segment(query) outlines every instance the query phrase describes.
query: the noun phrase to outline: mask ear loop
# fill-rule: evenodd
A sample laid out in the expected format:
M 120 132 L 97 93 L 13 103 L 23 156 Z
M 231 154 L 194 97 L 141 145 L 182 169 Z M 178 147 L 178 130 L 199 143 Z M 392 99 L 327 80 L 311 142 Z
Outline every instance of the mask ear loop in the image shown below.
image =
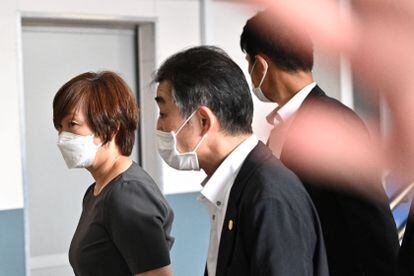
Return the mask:
M 257 59 L 255 59 L 254 64 L 253 62 L 252 68 L 249 73 L 251 75 L 252 75 L 255 65 L 257 61 Z
M 178 134 L 186 124 L 194 115 L 197 111 L 196 109 L 183 123 L 175 133 L 175 136 L 178 135 Z M 207 135 L 207 133 L 206 132 L 197 144 L 193 151 L 191 152 L 196 152 L 199 147 L 204 140 Z M 214 117 L 212 122 L 214 123 Z
M 197 111 L 198 109 L 194 111 L 183 123 L 178 129 L 175 133 L 175 135 L 179 135 L 178 134 L 182 129 L 194 115 Z
M 201 144 L 204 140 L 207 135 L 207 133 L 205 133 L 196 146 L 193 151 L 194 152 L 196 152 Z M 214 124 L 215 120 L 213 116 L 212 123 L 211 125 Z
M 201 144 L 204 140 L 207 135 L 207 133 L 205 133 L 196 146 L 192 152 L 196 152 Z
M 267 73 L 268 69 L 268 65 L 266 61 L 265 62 L 265 72 L 260 82 L 258 87 L 260 88 L 262 84 L 263 83 Z
M 96 147 L 98 150 L 99 148 L 100 147 L 104 144 L 102 142 L 98 144 L 95 144 L 94 139 L 96 137 L 94 133 L 91 134 L 87 136 L 91 137 L 92 142 Z

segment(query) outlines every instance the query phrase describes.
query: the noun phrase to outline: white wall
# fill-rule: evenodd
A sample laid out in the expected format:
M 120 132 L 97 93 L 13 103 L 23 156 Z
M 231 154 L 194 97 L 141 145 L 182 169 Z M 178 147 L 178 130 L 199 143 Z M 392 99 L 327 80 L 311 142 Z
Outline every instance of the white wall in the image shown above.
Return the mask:
M 158 65 L 171 54 L 188 47 L 199 45 L 203 42 L 221 47 L 229 54 L 244 71 L 250 83 L 250 79 L 247 73 L 247 63 L 239 46 L 239 38 L 243 27 L 247 19 L 259 9 L 244 2 L 212 0 L 70 0 L 62 1 L 48 0 L 1 0 L 0 5 L 0 72 L 1 89 L 0 94 L 0 141 L 2 158 L 0 158 L 0 210 L 23 208 L 24 156 L 23 142 L 24 134 L 24 117 L 23 78 L 21 64 L 21 17 L 57 18 L 115 20 L 120 19 L 146 22 L 150 21 L 155 22 L 155 42 L 153 46 L 155 53 L 151 59 L 141 58 L 144 63 Z M 155 139 L 153 130 L 157 110 L 153 97 L 156 88 L 148 85 L 150 72 L 139 72 L 148 77 L 143 80 L 141 95 L 141 109 L 144 122 L 143 140 L 144 168 L 151 172 L 164 188 L 165 193 L 178 193 L 199 190 L 201 180 L 206 176 L 201 172 L 180 172 L 172 169 L 162 162 L 155 151 Z M 317 53 L 316 58 L 315 74 L 319 83 L 332 96 L 341 98 L 341 72 L 339 60 L 324 59 Z M 253 128 L 259 138 L 265 141 L 270 129 L 263 117 L 274 108 L 274 104 L 263 104 L 253 97 L 255 106 Z M 66 254 L 55 256 L 57 266 L 67 261 Z M 39 267 L 50 265 L 50 255 L 39 261 Z
M 62 1 L 46 0 L 2 0 L 0 4 L 0 29 L 2 36 L 0 43 L 0 79 L 3 89 L 0 93 L 0 115 L 2 126 L 2 131 L 0 137 L 3 157 L 0 161 L 0 168 L 2 175 L 2 182 L 0 186 L 0 209 L 22 208 L 23 204 L 22 145 L 22 128 L 19 127 L 23 117 L 21 106 L 24 100 L 20 96 L 22 92 L 22 77 L 20 65 L 20 37 L 21 33 L 20 24 L 20 16 L 80 18 L 92 18 L 112 20 L 118 18 L 130 18 L 143 20 L 150 19 L 156 21 L 155 54 L 155 64 L 159 65 L 162 61 L 175 52 L 202 43 L 201 35 L 205 34 L 204 41 L 208 44 L 220 46 L 235 60 L 247 75 L 247 64 L 239 47 L 239 38 L 243 27 L 247 19 L 256 13 L 259 8 L 248 4 L 230 1 L 192 0 L 81 0 Z M 200 181 L 204 178 L 204 173 L 181 172 L 171 169 L 164 162 L 161 167 L 161 174 L 154 177 L 163 183 L 165 193 L 174 193 L 198 190 Z M 316 54 L 315 75 L 321 86 L 333 96 L 340 99 L 340 69 L 338 60 L 326 60 Z M 254 130 L 260 139 L 265 140 L 271 127 L 264 122 L 264 116 L 274 108 L 274 104 L 264 104 L 254 98 L 255 110 L 253 122 Z M 153 105 L 145 110 L 155 116 L 157 111 L 151 97 L 146 96 L 141 105 Z M 153 134 L 148 128 L 144 134 L 147 138 L 145 143 L 154 143 Z M 147 86 L 145 93 L 154 93 L 155 88 Z M 200 12 L 204 12 L 205 20 L 200 25 Z M 162 162 L 157 156 L 152 162 Z M 153 144 L 147 148 L 155 148 Z
M 232 1 L 223 1 L 203 0 L 202 11 L 204 14 L 205 20 L 202 25 L 204 37 L 201 40 L 207 44 L 218 46 L 224 49 L 238 65 L 242 68 L 249 83 L 251 82 L 247 69 L 248 65 L 244 54 L 241 50 L 239 45 L 240 37 L 243 28 L 247 20 L 263 8 L 244 2 L 239 3 Z M 326 57 L 319 53 L 317 44 L 315 54 L 315 64 L 313 72 L 315 79 L 322 88 L 329 95 L 341 100 L 341 93 L 340 64 L 339 57 Z M 183 172 L 178 172 L 170 168 L 164 164 L 164 187 L 166 193 L 176 193 L 188 191 L 200 190 L 199 182 L 205 177 L 205 173 Z M 265 103 L 261 102 L 252 94 L 254 105 L 253 130 L 260 140 L 266 143 L 271 127 L 265 120 L 266 115 L 272 111 L 276 106 L 274 103 Z
M 244 72 L 248 83 L 251 84 L 251 82 L 248 70 L 248 64 L 245 58 L 245 54 L 241 51 L 240 44 L 240 36 L 247 20 L 258 12 L 262 8 L 247 4 L 239 4 L 228 1 L 210 1 L 207 22 L 208 34 L 207 43 L 221 47 L 229 54 L 242 69 Z M 265 116 L 275 108 L 275 103 L 264 103 L 260 101 L 252 94 L 254 105 L 253 130 L 261 141 L 267 142 L 266 141 L 270 131 L 271 127 L 265 120 Z
M 18 20 L 16 15 L 17 5 L 17 1 L 13 0 L 0 1 L 0 32 L 2 37 L 0 40 L 0 81 L 1 85 L 0 96 L 0 123 L 1 127 L 0 136 L 1 153 L 0 164 L 0 174 L 2 178 L 0 182 L 0 210 L 19 208 L 23 208 L 23 198 L 21 148 L 20 117 L 21 119 L 19 106 L 21 103 L 19 98 L 21 91 L 20 87 L 21 83 L 19 63 L 18 34 Z
M 157 34 L 157 47 L 157 61 L 158 65 L 172 54 L 183 49 L 195 46 L 200 45 L 200 5 L 198 1 L 178 0 L 170 0 L 166 1 L 159 1 L 157 7 L 157 12 L 159 15 Z M 171 168 L 158 157 L 159 162 L 162 162 L 162 183 L 165 193 L 168 194 L 195 191 L 200 189 L 200 183 L 205 176 L 204 172 L 191 172 L 179 171 Z
M 24 117 L 22 113 L 24 100 L 22 94 L 21 51 L 20 39 L 21 35 L 20 20 L 22 16 L 64 18 L 92 18 L 113 20 L 115 18 L 128 18 L 144 21 L 148 18 L 156 20 L 156 56 L 157 62 L 163 60 L 171 54 L 186 47 L 200 44 L 199 25 L 199 3 L 195 0 L 128 0 L 118 1 L 86 0 L 64 1 L 42 0 L 33 1 L 27 0 L 6 0 L 0 2 L 0 31 L 2 35 L 0 42 L 0 80 L 2 84 L 2 90 L 0 94 L 0 114 L 2 129 L 0 137 L 3 158 L 0 159 L 0 167 L 2 178 L 0 186 L 0 210 L 18 208 L 23 207 L 23 183 L 22 140 L 24 136 L 22 132 L 25 127 L 19 127 Z M 155 115 L 155 106 L 153 101 L 141 104 L 154 105 L 153 111 Z M 186 16 L 180 16 L 184 11 L 188 12 Z
M 203 28 L 201 35 L 203 35 L 202 40 L 205 44 L 218 46 L 225 50 L 230 56 L 243 70 L 249 83 L 250 79 L 247 70 L 247 63 L 244 55 L 239 46 L 239 41 L 242 29 L 247 20 L 257 12 L 258 7 L 244 3 L 237 3 L 229 1 L 216 1 L 204 0 L 201 12 L 204 13 L 205 18 L 200 27 Z M 164 176 L 165 192 L 170 193 L 174 193 L 200 190 L 200 183 L 206 175 L 202 172 L 195 173 L 193 172 L 178 172 L 164 165 Z M 271 127 L 262 119 L 274 108 L 274 104 L 266 104 L 259 101 L 253 96 L 255 107 L 253 122 L 253 129 L 260 139 L 265 141 Z

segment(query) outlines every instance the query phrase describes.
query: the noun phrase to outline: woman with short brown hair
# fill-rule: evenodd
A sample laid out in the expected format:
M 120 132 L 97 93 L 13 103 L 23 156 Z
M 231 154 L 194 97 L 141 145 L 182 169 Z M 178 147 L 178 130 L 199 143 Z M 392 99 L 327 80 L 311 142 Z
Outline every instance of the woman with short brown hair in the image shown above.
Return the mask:
M 70 246 L 69 259 L 76 275 L 171 275 L 169 252 L 173 242 L 170 232 L 173 219 L 173 212 L 155 183 L 147 173 L 128 157 L 132 151 L 135 140 L 135 133 L 138 123 L 138 110 L 135 97 L 125 82 L 115 73 L 106 71 L 98 73 L 88 72 L 75 77 L 61 87 L 55 96 L 53 103 L 53 123 L 59 133 L 58 146 L 68 167 L 73 168 L 86 168 L 96 181 L 86 191 L 83 201 L 83 209 L 79 223 Z

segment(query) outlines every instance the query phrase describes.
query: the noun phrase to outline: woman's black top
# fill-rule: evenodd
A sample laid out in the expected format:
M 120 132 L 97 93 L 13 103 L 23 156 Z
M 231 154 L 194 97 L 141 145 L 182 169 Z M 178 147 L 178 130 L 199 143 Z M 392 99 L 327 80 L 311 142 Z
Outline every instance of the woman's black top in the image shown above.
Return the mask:
M 173 239 L 170 235 L 173 218 L 173 212 L 152 178 L 134 162 L 127 170 L 118 176 L 102 189 L 101 193 L 95 197 L 93 193 L 95 184 L 91 185 L 87 190 L 83 200 L 83 209 L 80 220 L 70 246 L 69 255 L 70 263 L 76 275 L 80 276 L 97 275 L 103 276 L 108 275 L 112 276 L 133 275 L 165 266 L 170 264 L 169 252 L 173 243 Z

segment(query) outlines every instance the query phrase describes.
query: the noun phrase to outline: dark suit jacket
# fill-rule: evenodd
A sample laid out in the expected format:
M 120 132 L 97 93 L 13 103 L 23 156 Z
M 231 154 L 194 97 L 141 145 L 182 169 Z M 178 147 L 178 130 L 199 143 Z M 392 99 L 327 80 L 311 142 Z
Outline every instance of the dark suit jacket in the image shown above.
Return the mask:
M 414 200 L 411 205 L 410 211 L 403 240 L 401 246 L 399 254 L 399 267 L 401 276 L 414 276 Z
M 259 143 L 246 158 L 233 184 L 230 194 L 219 247 L 216 276 L 228 275 L 241 276 L 245 275 L 258 276 L 269 276 L 273 275 L 286 276 L 328 275 L 326 257 L 321 230 L 316 212 L 309 196 L 298 178 L 277 159 L 273 156 L 271 152 L 263 143 Z
M 314 149 L 311 144 L 306 144 L 303 140 L 319 139 L 324 146 L 322 150 L 332 150 L 331 145 L 341 143 L 341 137 L 352 133 L 353 138 L 368 142 L 369 136 L 365 126 L 359 117 L 351 110 L 336 100 L 328 97 L 317 85 L 307 97 L 292 120 L 282 150 L 280 158 L 285 165 L 299 176 L 309 193 L 318 212 L 324 236 L 330 274 L 336 276 L 356 276 L 360 275 L 385 276 L 396 275 L 396 263 L 399 245 L 395 225 L 378 175 L 365 175 L 365 171 L 353 166 L 352 162 L 336 157 L 329 161 L 333 166 L 326 172 L 321 164 L 322 158 L 319 149 Z M 350 145 L 345 144 L 333 150 L 341 156 L 345 156 L 351 153 Z M 321 117 L 319 111 L 325 111 L 330 113 L 328 118 Z M 303 128 L 309 131 L 304 138 Z

